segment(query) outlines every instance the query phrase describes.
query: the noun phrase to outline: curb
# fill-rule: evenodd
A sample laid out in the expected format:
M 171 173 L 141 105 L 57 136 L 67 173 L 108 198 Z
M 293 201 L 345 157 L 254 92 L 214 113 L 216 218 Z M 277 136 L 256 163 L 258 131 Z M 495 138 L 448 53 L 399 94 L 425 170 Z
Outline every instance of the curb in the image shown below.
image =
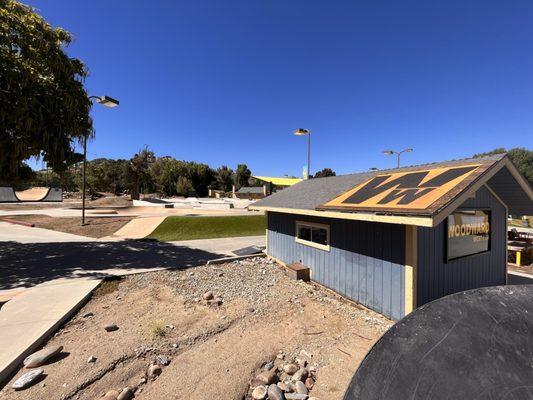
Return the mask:
M 256 253 L 258 254 L 239 256 L 233 256 L 216 259 L 211 260 L 207 261 L 206 265 L 220 264 L 233 261 L 259 257 L 266 257 L 266 254 L 262 253 Z
M 33 223 L 29 223 L 21 221 L 14 220 L 5 218 L 1 218 L 3 219 L 0 219 L 1 222 L 6 222 L 8 223 L 20 225 L 28 227 L 35 227 L 35 224 Z

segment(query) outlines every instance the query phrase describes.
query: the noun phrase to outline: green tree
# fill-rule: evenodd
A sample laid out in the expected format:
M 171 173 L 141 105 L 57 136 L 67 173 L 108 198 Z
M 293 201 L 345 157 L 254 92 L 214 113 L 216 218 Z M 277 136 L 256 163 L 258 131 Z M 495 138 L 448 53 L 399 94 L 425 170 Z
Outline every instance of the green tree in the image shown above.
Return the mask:
M 325 168 L 319 171 L 314 174 L 314 178 L 319 178 L 323 177 L 336 176 L 336 174 L 332 169 L 328 168 Z
M 216 172 L 206 164 L 200 163 L 191 162 L 187 164 L 188 170 L 188 177 L 194 189 L 194 191 L 198 197 L 207 197 L 209 187 L 211 187 L 215 179 Z
M 221 190 L 228 192 L 232 190 L 233 180 L 233 170 L 227 166 L 223 165 L 217 169 L 216 175 L 216 179 L 217 187 Z
M 249 180 L 251 176 L 251 172 L 249 168 L 248 168 L 246 164 L 238 164 L 235 173 L 235 175 L 234 179 L 236 188 L 238 189 L 242 187 L 245 187 L 249 185 Z
M 126 169 L 126 178 L 131 190 L 131 198 L 138 200 L 141 189 L 149 190 L 153 185 L 152 177 L 150 173 L 151 166 L 155 161 L 155 156 L 153 152 L 146 148 L 138 152 L 128 163 Z
M 529 182 L 533 187 L 533 150 L 529 150 L 525 148 L 514 148 L 507 151 L 505 148 L 498 148 L 491 151 L 483 153 L 476 154 L 472 157 L 476 158 L 488 156 L 497 154 L 501 154 L 507 152 L 510 159 L 520 172 Z
M 178 195 L 187 197 L 188 196 L 195 191 L 194 190 L 194 189 L 190 179 L 184 176 L 180 176 L 177 181 L 175 185 L 176 192 Z
M 0 0 L 0 177 L 0 181 L 13 183 L 20 179 L 24 161 L 32 157 L 42 158 L 55 172 L 64 171 L 73 163 L 80 159 L 74 150 L 74 145 L 86 135 L 92 135 L 92 122 L 89 116 L 91 103 L 83 86 L 87 71 L 80 60 L 68 56 L 64 49 L 71 41 L 70 33 L 60 28 L 53 28 L 31 8 L 14 0 Z
M 158 192 L 167 196 L 171 196 L 176 194 L 176 184 L 180 176 L 187 176 L 187 165 L 183 161 L 179 161 L 171 157 L 159 157 L 154 163 L 151 168 L 151 174 L 157 190 Z

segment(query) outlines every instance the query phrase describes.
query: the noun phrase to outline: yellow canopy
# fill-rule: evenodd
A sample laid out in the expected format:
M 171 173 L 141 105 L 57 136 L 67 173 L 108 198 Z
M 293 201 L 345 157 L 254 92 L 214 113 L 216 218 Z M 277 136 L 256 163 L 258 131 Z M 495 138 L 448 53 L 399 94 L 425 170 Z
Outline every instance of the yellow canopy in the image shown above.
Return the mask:
M 303 179 L 295 178 L 280 178 L 276 177 L 258 176 L 253 176 L 253 178 L 263 181 L 272 183 L 273 185 L 280 186 L 291 186 L 301 181 Z

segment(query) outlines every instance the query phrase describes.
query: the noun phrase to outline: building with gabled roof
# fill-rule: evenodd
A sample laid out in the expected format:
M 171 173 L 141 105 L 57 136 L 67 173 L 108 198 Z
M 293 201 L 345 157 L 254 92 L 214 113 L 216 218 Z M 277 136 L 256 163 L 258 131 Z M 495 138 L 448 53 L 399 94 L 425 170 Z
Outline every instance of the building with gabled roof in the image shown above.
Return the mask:
M 455 292 L 478 287 L 506 284 L 507 262 L 506 246 L 508 214 L 533 215 L 533 190 L 506 155 L 499 154 L 489 157 L 449 161 L 402 168 L 304 180 L 255 203 L 249 208 L 267 213 L 267 253 L 285 265 L 298 263 L 308 267 L 313 280 L 343 295 L 393 319 L 400 319 L 415 308 L 432 300 Z

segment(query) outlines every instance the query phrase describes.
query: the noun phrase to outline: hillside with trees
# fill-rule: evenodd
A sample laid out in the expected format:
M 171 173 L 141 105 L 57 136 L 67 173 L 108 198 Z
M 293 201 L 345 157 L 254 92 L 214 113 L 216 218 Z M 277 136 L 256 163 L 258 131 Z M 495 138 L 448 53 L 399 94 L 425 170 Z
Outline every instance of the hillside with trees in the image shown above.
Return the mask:
M 156 193 L 162 196 L 191 196 L 206 197 L 210 188 L 227 192 L 231 191 L 233 184 L 238 188 L 257 184 L 251 176 L 251 172 L 246 164 L 239 164 L 235 170 L 225 165 L 215 169 L 206 164 L 190 161 L 178 160 L 169 156 L 157 157 L 149 148 L 143 148 L 129 160 L 100 158 L 87 162 L 87 187 L 90 192 L 105 192 L 117 195 L 125 193 L 131 194 L 133 198 L 138 198 L 139 194 Z M 82 180 L 82 171 L 81 162 L 64 171 L 58 172 L 47 170 L 30 172 L 23 186 L 49 186 L 60 187 L 68 191 L 80 191 Z

